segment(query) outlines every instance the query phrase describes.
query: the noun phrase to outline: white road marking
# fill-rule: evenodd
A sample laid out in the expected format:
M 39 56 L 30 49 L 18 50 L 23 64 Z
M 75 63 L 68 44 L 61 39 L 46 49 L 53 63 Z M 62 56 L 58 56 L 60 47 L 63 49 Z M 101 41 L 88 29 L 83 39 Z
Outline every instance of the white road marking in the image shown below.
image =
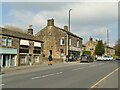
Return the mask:
M 84 67 L 80 68 L 72 69 L 72 71 L 74 71 L 79 70 L 85 68 Z
M 106 79 L 111 75 L 117 71 L 120 67 L 116 69 L 106 76 L 100 80 L 91 87 L 89 88 L 94 88 L 100 83 Z
M 64 72 L 56 72 L 58 73 L 54 73 L 45 75 L 34 77 L 32 79 L 42 78 L 55 75 L 62 74 Z
M 0 86 L 6 85 L 4 84 L 0 84 Z

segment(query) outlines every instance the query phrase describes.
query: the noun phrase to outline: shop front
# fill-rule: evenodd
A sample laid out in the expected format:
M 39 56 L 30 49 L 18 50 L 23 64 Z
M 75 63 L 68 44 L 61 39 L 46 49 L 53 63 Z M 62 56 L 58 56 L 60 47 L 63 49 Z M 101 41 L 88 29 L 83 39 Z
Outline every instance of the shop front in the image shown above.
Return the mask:
M 69 57 L 70 61 L 75 61 L 79 60 L 80 55 L 81 51 L 81 49 L 76 47 L 70 47 L 69 54 L 70 56 Z
M 3 67 L 12 67 L 16 66 L 17 50 L 18 49 L 6 48 L 0 48 L 0 66 Z

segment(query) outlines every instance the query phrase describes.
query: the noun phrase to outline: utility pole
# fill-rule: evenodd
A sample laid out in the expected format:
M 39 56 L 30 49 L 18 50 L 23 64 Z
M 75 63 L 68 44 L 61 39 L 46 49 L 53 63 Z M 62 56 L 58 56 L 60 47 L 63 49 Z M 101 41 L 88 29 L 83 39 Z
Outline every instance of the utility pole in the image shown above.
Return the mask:
M 69 20 L 68 24 L 69 22 L 68 29 L 68 60 L 69 62 L 70 51 L 70 47 L 69 43 L 70 35 L 69 37 L 70 31 L 70 13 L 72 9 L 69 9 Z
M 109 30 L 107 28 L 107 44 L 109 48 Z
M 107 42 L 106 47 L 107 51 L 106 49 L 107 52 L 107 56 L 108 55 L 108 51 L 109 43 L 109 30 L 107 28 Z

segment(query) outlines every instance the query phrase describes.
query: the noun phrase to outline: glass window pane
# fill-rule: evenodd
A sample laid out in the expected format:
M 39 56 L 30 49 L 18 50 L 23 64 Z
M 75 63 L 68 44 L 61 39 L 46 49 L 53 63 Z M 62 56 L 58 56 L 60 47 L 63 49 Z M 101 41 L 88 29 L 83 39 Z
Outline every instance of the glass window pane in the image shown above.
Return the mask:
M 63 36 L 60 40 L 60 45 L 64 45 L 65 43 Z
M 6 38 L 2 37 L 2 46 L 6 46 Z
M 7 39 L 7 44 L 8 46 L 12 46 L 12 39 L 10 38 Z

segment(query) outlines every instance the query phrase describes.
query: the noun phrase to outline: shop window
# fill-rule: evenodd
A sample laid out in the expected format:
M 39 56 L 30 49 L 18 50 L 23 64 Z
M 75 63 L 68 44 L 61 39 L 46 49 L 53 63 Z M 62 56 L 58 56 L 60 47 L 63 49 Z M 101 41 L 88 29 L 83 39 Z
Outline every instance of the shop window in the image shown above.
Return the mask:
M 35 62 L 38 63 L 39 61 L 39 56 L 34 56 Z
M 33 50 L 34 54 L 40 54 L 41 53 L 40 50 L 34 50 L 34 52 Z
M 20 58 L 20 62 L 21 64 L 25 64 L 26 62 L 26 56 L 25 55 L 21 55 Z
M 41 54 L 41 47 L 34 47 L 34 51 L 32 51 L 36 54 Z
M 21 45 L 20 46 L 20 53 L 29 53 L 29 46 Z

